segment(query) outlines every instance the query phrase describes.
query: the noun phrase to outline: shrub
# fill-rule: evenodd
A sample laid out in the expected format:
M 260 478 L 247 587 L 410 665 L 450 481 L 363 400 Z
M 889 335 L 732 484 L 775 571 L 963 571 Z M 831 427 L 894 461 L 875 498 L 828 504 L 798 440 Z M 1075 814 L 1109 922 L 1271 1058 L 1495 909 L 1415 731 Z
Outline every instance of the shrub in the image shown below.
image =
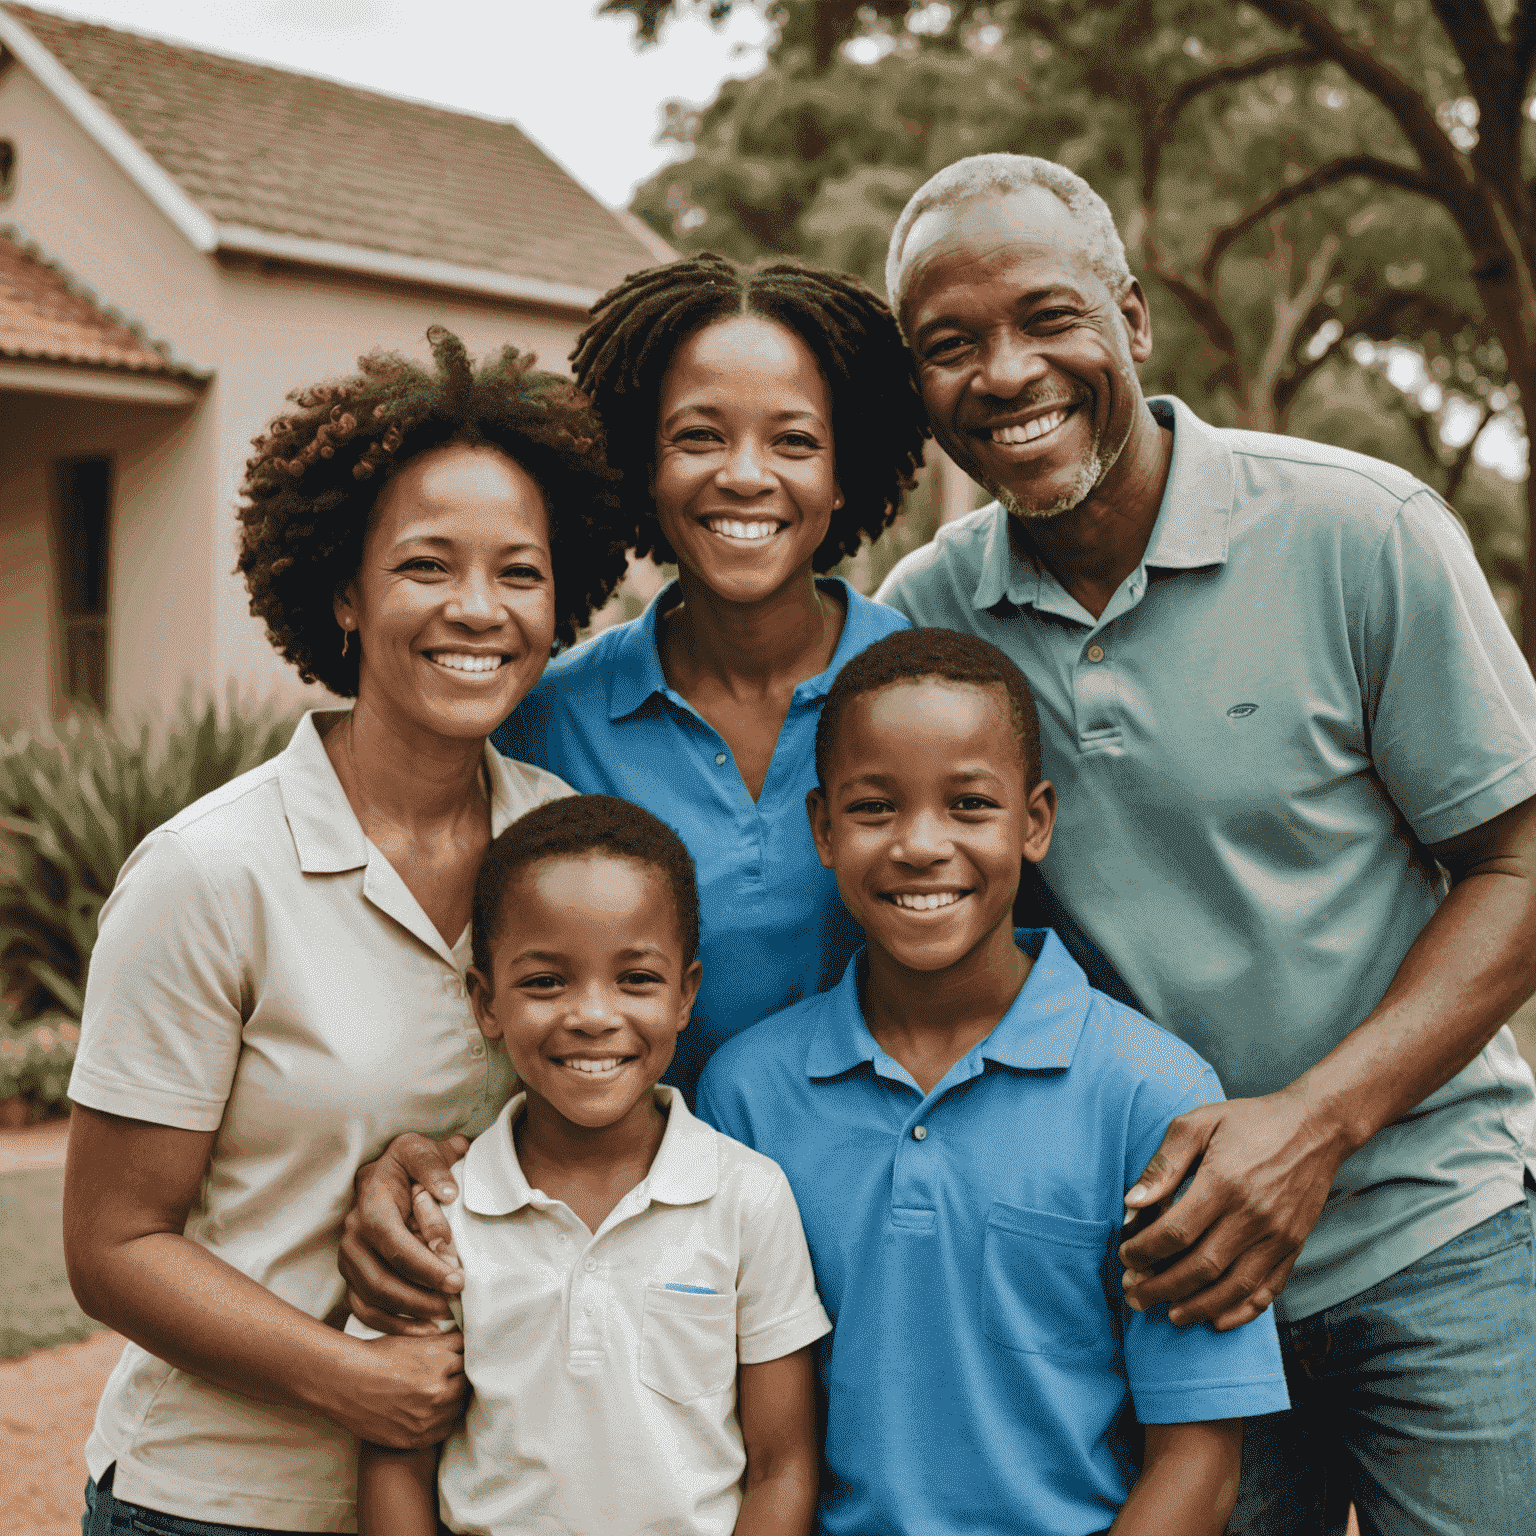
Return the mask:
M 295 719 L 270 707 L 243 706 L 232 689 L 223 712 L 212 699 L 199 706 L 188 691 L 168 728 L 146 718 L 123 730 L 94 715 L 73 715 L 44 734 L 0 734 L 0 990 L 12 1019 L 0 1029 L 0 1099 L 23 1093 L 38 1111 L 62 1102 L 74 1045 L 65 1025 L 77 1027 L 99 913 L 127 856 L 144 836 L 198 798 L 275 755 L 290 738 Z

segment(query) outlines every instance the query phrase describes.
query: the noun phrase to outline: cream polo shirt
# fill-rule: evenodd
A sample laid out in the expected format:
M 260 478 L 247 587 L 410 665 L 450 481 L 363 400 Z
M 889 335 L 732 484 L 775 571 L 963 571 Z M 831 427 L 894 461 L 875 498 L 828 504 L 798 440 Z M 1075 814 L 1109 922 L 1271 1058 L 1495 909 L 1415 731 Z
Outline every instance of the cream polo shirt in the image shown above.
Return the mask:
M 325 753 L 319 723 L 338 717 L 310 714 L 281 755 L 200 800 L 145 839 L 129 858 L 104 909 L 90 971 L 71 1098 L 92 1109 L 190 1130 L 217 1132 L 203 1187 L 185 1234 L 311 1316 L 339 1320 L 345 1299 L 335 1254 L 356 1170 L 406 1129 L 437 1137 L 490 1125 L 509 1097 L 515 1078 L 499 1046 L 488 1048 L 475 1026 L 464 986 L 470 942 L 446 945 L 396 872 L 366 838 Z M 107 1385 L 85 1455 L 93 1478 L 117 1463 L 113 1492 L 127 1502 L 208 1522 L 303 1532 L 355 1530 L 355 1438 L 328 1420 L 297 1409 L 268 1406 L 205 1383 L 130 1344 Z M 487 747 L 493 833 L 570 788 L 548 772 L 503 758 Z
M 467 1279 L 459 1304 L 472 1397 L 464 1423 L 444 1445 L 439 1474 L 441 1517 L 452 1531 L 616 1536 L 625 1532 L 667 1532 L 674 1536 L 731 1536 L 739 1507 L 745 1456 L 736 1410 L 736 1366 L 778 1359 L 823 1337 L 832 1326 L 819 1299 L 797 1208 L 780 1167 L 694 1118 L 675 1089 L 657 1086 L 669 1123 L 647 1178 L 621 1199 L 594 1235 L 565 1204 L 529 1187 L 510 1133 L 524 1101 L 518 1094 L 455 1170 L 463 1196 L 445 1210 Z

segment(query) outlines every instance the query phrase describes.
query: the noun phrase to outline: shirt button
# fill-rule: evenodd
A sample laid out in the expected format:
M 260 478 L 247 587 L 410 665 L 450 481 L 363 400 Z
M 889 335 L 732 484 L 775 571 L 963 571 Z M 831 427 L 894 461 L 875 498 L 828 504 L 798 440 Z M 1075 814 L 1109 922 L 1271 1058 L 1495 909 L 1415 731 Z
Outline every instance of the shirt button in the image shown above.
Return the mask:
M 715 759 L 716 765 L 724 765 L 727 761 L 727 754 L 723 753 L 717 753 Z
M 1101 662 L 1104 658 L 1105 654 L 1103 647 L 1096 643 L 1089 646 L 1086 652 L 1086 656 L 1089 661 L 1093 663 Z
M 928 1134 L 926 1126 L 919 1125 L 913 1128 L 912 1135 L 914 1140 L 920 1141 L 924 1140 Z
M 482 1058 L 485 1054 L 485 1047 L 483 1042 L 476 1042 L 471 1048 L 471 1055 L 475 1058 Z
M 564 1233 L 557 1234 L 557 1243 L 562 1244 L 566 1244 L 569 1240 L 568 1235 Z
M 596 1260 L 592 1258 L 588 1258 L 584 1264 L 584 1269 L 589 1273 L 593 1272 L 597 1269 L 597 1264 Z
M 592 1316 L 594 1309 L 594 1305 L 589 1302 L 584 1307 L 584 1314 L 588 1316 Z

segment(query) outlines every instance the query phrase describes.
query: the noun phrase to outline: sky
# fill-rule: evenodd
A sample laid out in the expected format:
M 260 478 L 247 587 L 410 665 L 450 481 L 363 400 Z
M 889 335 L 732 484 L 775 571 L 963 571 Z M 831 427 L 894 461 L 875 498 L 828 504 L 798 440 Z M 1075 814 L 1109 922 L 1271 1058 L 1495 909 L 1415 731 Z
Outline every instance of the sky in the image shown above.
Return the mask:
M 672 157 L 674 149 L 655 142 L 663 104 L 670 98 L 705 104 L 727 76 L 752 74 L 761 66 L 767 27 L 759 14 L 744 6 L 718 30 L 708 23 L 700 6 L 667 24 L 657 46 L 640 52 L 633 43 L 633 21 L 596 15 L 600 0 L 40 0 L 39 8 L 492 117 L 510 118 L 605 202 L 624 207 L 634 187 Z

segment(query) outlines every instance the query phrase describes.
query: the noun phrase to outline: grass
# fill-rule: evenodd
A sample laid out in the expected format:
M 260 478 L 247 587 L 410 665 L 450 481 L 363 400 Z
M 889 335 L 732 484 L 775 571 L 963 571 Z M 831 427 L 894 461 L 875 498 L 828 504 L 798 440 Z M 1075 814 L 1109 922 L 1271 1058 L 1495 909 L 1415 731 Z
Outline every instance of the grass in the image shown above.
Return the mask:
M 0 1293 L 0 1359 L 15 1358 L 47 1346 L 83 1338 L 102 1327 L 85 1316 L 75 1304 L 66 1279 L 60 1217 L 64 1172 L 60 1169 L 30 1169 L 0 1175 L 0 1273 L 6 1277 Z

